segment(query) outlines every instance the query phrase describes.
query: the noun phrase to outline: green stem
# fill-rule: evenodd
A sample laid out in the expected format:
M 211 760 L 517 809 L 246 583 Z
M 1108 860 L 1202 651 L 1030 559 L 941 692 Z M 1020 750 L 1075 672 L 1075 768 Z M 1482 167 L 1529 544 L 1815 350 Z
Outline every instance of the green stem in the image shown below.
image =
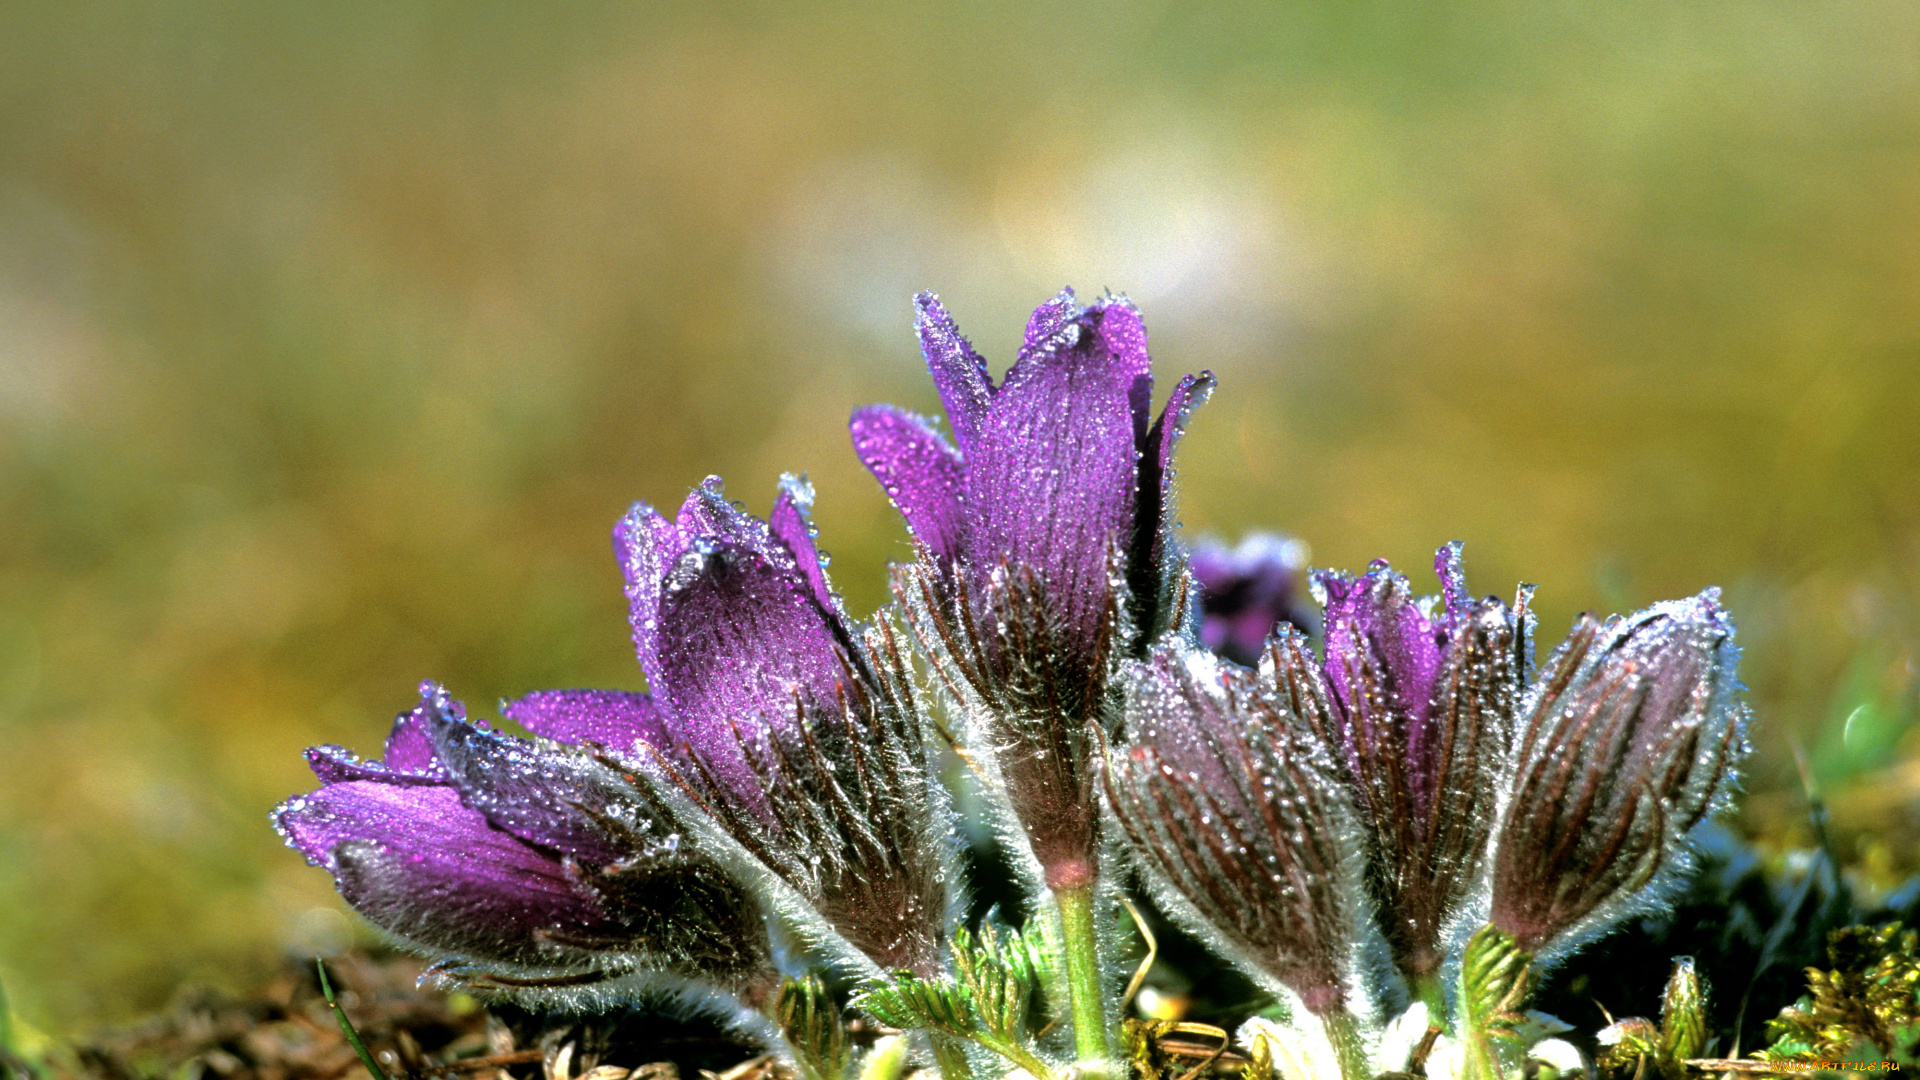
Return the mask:
M 1013 1064 L 1026 1071 L 1037 1080 L 1056 1080 L 1056 1076 L 1051 1067 L 1031 1051 L 1017 1043 L 989 1035 L 981 1034 L 975 1036 L 975 1041 L 998 1054 Z
M 1368 1066 L 1364 1043 L 1355 1018 L 1343 1010 L 1325 1015 L 1322 1020 L 1327 1035 L 1338 1057 L 1343 1080 L 1370 1080 L 1372 1072 Z
M 937 1031 L 930 1033 L 932 1049 L 942 1080 L 972 1080 L 972 1071 L 964 1047 L 959 1039 L 952 1035 Z
M 1098 943 L 1093 910 L 1093 887 L 1089 885 L 1081 888 L 1058 890 L 1054 894 L 1061 920 L 1062 939 L 1078 1068 L 1082 1076 L 1105 1075 L 1110 1071 L 1113 1053 L 1102 985 Z
M 1436 974 L 1418 979 L 1415 987 L 1418 997 L 1426 1005 L 1428 1025 L 1441 1027 L 1443 1032 L 1450 1031 L 1452 1027 L 1448 1013 L 1445 989 L 1442 981 Z

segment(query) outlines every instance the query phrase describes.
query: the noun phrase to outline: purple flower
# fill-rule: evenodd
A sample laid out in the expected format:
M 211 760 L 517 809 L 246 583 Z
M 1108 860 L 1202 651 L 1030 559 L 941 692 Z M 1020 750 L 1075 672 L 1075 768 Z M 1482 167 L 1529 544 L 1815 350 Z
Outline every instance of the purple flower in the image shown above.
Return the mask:
M 1356 958 L 1366 929 L 1364 853 L 1354 813 L 1334 761 L 1317 738 L 1329 707 L 1301 634 L 1284 627 L 1260 673 L 1221 664 L 1210 654 L 1167 646 L 1131 669 L 1127 717 L 1132 743 L 1112 754 L 1107 783 L 1108 799 L 1141 867 L 1168 911 L 1273 988 L 1285 988 L 1320 1018 L 1345 1014 L 1355 1005 Z
M 1234 549 L 1205 539 L 1194 546 L 1189 558 L 1189 568 L 1200 587 L 1200 637 L 1208 649 L 1243 666 L 1256 666 L 1269 635 L 1284 621 L 1304 631 L 1314 630 L 1318 619 L 1303 601 L 1300 589 L 1307 549 L 1300 541 L 1271 533 L 1253 533 L 1244 538 Z
M 1368 831 L 1375 871 L 1370 878 L 1396 964 L 1415 983 L 1431 981 L 1445 958 L 1448 927 L 1476 886 L 1506 763 L 1514 712 L 1527 671 L 1530 587 L 1522 585 L 1512 611 L 1494 597 L 1476 602 L 1468 595 L 1457 542 L 1438 551 L 1435 568 L 1443 587 L 1443 599 L 1428 612 L 1412 598 L 1408 581 L 1379 560 L 1360 579 L 1323 571 L 1313 581 L 1325 604 L 1325 680 L 1333 707 L 1324 739 L 1341 763 Z
M 758 998 L 777 984 L 763 921 L 753 902 L 707 857 L 681 841 L 618 772 L 577 752 L 547 752 L 469 724 L 460 704 L 429 682 L 418 707 L 397 719 L 383 762 L 362 762 L 337 747 L 318 747 L 308 755 L 324 787 L 280 806 L 273 819 L 288 843 L 333 874 L 344 898 L 373 923 L 419 949 L 443 956 L 436 974 L 482 989 L 498 991 L 569 990 L 592 994 L 664 973 L 714 984 L 747 998 Z
M 804 482 L 787 477 L 764 524 L 726 501 L 718 477 L 704 482 L 671 520 L 639 504 L 615 528 L 615 546 L 626 578 L 635 642 L 660 720 L 637 716 L 615 729 L 615 738 L 640 740 L 655 751 L 652 772 L 687 803 L 681 819 L 690 831 L 715 830 L 751 858 L 733 860 L 738 872 L 780 892 L 788 888 L 871 965 L 932 975 L 940 961 L 952 874 L 945 801 L 927 763 L 920 711 L 896 633 L 883 618 L 865 630 L 854 625 L 827 584 L 807 516 L 813 493 Z M 508 714 L 543 735 L 578 725 L 573 716 L 593 712 L 590 700 L 534 697 L 512 705 Z M 833 948 L 830 935 L 815 933 L 813 943 Z
M 1144 326 L 1129 302 L 1110 298 L 1080 309 L 1069 289 L 1033 313 L 1017 360 L 999 385 L 932 294 L 916 297 L 921 344 L 952 429 L 951 443 L 927 420 L 885 405 L 858 410 L 850 423 L 855 449 L 906 519 L 920 552 L 920 566 L 903 574 L 897 587 L 947 688 L 967 706 L 974 751 L 996 750 L 989 765 L 1048 886 L 1079 888 L 1094 880 L 1097 830 L 1087 725 L 1108 710 L 1113 666 L 1176 622 L 1185 592 L 1171 514 L 1172 450 L 1189 414 L 1212 389 L 1211 375 L 1183 378 L 1157 420 L 1151 417 L 1152 382 Z
M 614 532 L 650 694 L 592 690 L 543 691 L 507 704 L 505 713 L 543 741 L 514 739 L 476 725 L 436 686 L 396 726 L 384 762 L 362 762 L 336 747 L 309 752 L 324 788 L 281 806 L 275 819 L 289 843 L 332 872 L 347 901 L 386 931 L 445 957 L 439 972 L 485 990 L 581 990 L 602 997 L 662 974 L 714 984 L 758 1004 L 777 986 L 766 919 L 777 919 L 798 944 L 873 973 L 897 967 L 931 975 L 941 956 L 952 871 L 945 805 L 925 762 L 920 714 L 895 633 L 884 621 L 863 629 L 850 623 L 822 573 L 806 514 L 811 489 L 789 477 L 764 524 L 728 504 L 715 477 L 695 491 L 674 521 L 637 505 Z
M 1571 949 L 1624 917 L 1656 905 L 1690 860 L 1686 836 L 1730 800 L 1740 759 L 1747 753 L 1745 706 L 1738 702 L 1733 627 L 1712 588 L 1691 599 L 1663 603 L 1629 617 L 1599 621 L 1584 615 L 1546 664 L 1522 709 L 1511 791 L 1495 837 L 1491 922 L 1529 952 Z

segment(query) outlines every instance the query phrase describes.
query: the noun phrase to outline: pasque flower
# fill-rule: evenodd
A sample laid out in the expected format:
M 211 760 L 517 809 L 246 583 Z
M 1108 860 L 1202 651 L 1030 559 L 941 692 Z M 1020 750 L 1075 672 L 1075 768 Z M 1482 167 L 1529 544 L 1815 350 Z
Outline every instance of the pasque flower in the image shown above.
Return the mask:
M 1425 610 L 1415 602 L 1408 581 L 1380 560 L 1359 578 L 1323 571 L 1313 581 L 1325 607 L 1324 677 L 1331 704 L 1325 741 L 1339 760 L 1367 828 L 1375 871 L 1369 878 L 1396 965 L 1416 985 L 1434 980 L 1446 953 L 1446 931 L 1481 878 L 1481 864 L 1507 762 L 1513 715 L 1530 663 L 1530 586 L 1522 586 L 1513 610 L 1495 598 L 1476 601 L 1468 594 L 1458 542 L 1439 550 L 1434 567 L 1443 587 L 1440 602 Z
M 1417 602 L 1406 579 L 1378 561 L 1362 576 L 1318 573 L 1314 585 L 1325 606 L 1325 652 L 1316 665 L 1296 629 L 1282 626 L 1254 673 L 1171 642 L 1131 669 L 1126 742 L 1112 753 L 1107 794 L 1138 863 L 1172 910 L 1246 967 L 1284 986 L 1317 1016 L 1336 1016 L 1357 998 L 1349 976 L 1366 951 L 1373 916 L 1403 977 L 1438 1009 L 1438 969 L 1472 929 L 1488 919 L 1530 955 L 1564 949 L 1653 904 L 1686 858 L 1688 832 L 1725 803 L 1745 742 L 1729 622 L 1713 591 L 1603 623 L 1584 616 L 1536 679 L 1531 670 L 1531 587 L 1522 586 L 1514 606 L 1468 594 L 1457 542 L 1435 557 L 1443 595 Z
M 920 342 L 951 426 L 951 442 L 927 420 L 885 405 L 859 409 L 850 423 L 855 449 L 904 516 L 920 550 L 919 566 L 901 575 L 899 590 L 948 690 L 968 707 L 971 746 L 992 770 L 1045 880 L 1050 887 L 1083 888 L 1095 873 L 1098 834 L 1087 725 L 1109 712 L 1114 666 L 1173 623 L 1186 597 L 1172 529 L 1172 451 L 1190 411 L 1211 391 L 1211 375 L 1181 379 L 1157 420 L 1151 417 L 1152 379 L 1144 326 L 1131 303 L 1112 297 L 1081 309 L 1069 289 L 1035 311 L 1015 363 L 999 385 L 933 294 L 916 297 Z
M 1068 290 L 1035 311 L 1014 364 L 998 383 L 931 293 L 918 297 L 918 333 L 950 429 L 886 405 L 855 412 L 854 448 L 907 520 L 918 558 L 894 573 L 895 602 L 864 623 L 848 617 L 814 545 L 808 484 L 784 477 L 765 521 L 747 514 L 709 477 L 671 516 L 637 503 L 613 531 L 646 691 L 542 690 L 502 706 L 531 740 L 489 729 L 434 683 L 395 724 L 381 761 L 322 746 L 308 753 L 322 787 L 277 809 L 275 824 L 371 922 L 436 958 L 433 974 L 487 992 L 576 1008 L 624 1002 L 638 991 L 721 992 L 757 1010 L 813 1080 L 832 1080 L 850 1060 L 822 968 L 861 983 L 852 1007 L 906 1029 L 954 1080 L 993 1053 L 1046 1080 L 1070 1039 L 1076 1076 L 1117 1076 L 1114 964 L 1102 954 L 1114 880 L 1101 845 L 1126 853 L 1167 912 L 1292 1006 L 1292 1020 L 1243 1028 L 1255 1054 L 1305 1076 L 1356 1080 L 1411 1066 L 1407 1040 L 1444 1020 L 1454 1065 L 1483 1080 L 1501 1075 L 1536 958 L 1553 959 L 1631 914 L 1657 907 L 1688 862 L 1688 833 L 1728 802 L 1746 744 L 1730 623 L 1714 591 L 1603 622 L 1585 617 L 1536 675 L 1529 585 L 1510 602 L 1469 594 L 1457 542 L 1437 552 L 1438 597 L 1422 598 L 1388 565 L 1312 575 L 1318 620 L 1296 607 L 1302 549 L 1272 536 L 1188 556 L 1173 535 L 1173 448 L 1212 376 L 1182 378 L 1157 416 L 1144 325 L 1124 298 L 1080 306 Z M 1034 902 L 1027 928 L 949 940 L 959 882 L 950 808 L 929 756 L 937 730 L 973 769 Z M 908 643 L 955 706 L 958 732 L 932 725 L 918 700 Z M 1055 1020 L 1035 1032 L 1034 994 L 1043 987 Z M 1378 1022 L 1412 992 L 1420 1000 L 1389 1030 Z M 905 1064 L 898 1048 L 875 1051 L 882 1071 Z M 1441 970 L 1460 974 L 1452 1011 Z
M 1317 738 L 1329 707 L 1302 637 L 1289 626 L 1273 644 L 1262 673 L 1220 663 L 1213 655 L 1167 645 L 1130 670 L 1127 721 L 1130 742 L 1110 755 L 1108 800 L 1156 894 L 1190 929 L 1213 941 L 1271 987 L 1289 992 L 1317 1017 L 1344 1014 L 1355 1006 L 1356 945 L 1370 916 L 1364 898 L 1365 851 L 1351 800 L 1339 780 L 1338 765 Z
M 714 477 L 693 492 L 673 521 L 639 504 L 616 527 L 615 544 L 625 577 L 637 650 L 657 707 L 670 719 L 662 733 L 638 735 L 650 748 L 648 771 L 675 804 L 688 831 L 702 833 L 735 871 L 772 894 L 798 897 L 788 913 L 812 944 L 832 950 L 843 940 L 842 960 L 930 975 L 939 965 L 954 873 L 946 798 L 927 765 L 921 714 L 897 635 L 882 616 L 870 628 L 854 625 L 828 584 L 807 515 L 813 492 L 804 482 L 787 477 L 764 524 L 731 505 Z M 564 712 L 574 699 L 542 697 L 518 704 L 508 713 L 533 728 L 532 713 Z M 803 915 L 816 912 L 830 934 Z
M 1311 632 L 1318 622 L 1302 595 L 1307 546 L 1299 541 L 1274 533 L 1264 532 L 1248 535 L 1232 549 L 1209 539 L 1196 543 L 1189 554 L 1188 566 L 1200 589 L 1200 637 L 1203 644 L 1214 652 L 1246 667 L 1256 666 L 1269 635 L 1283 622 Z
M 316 747 L 308 756 L 324 787 L 280 806 L 274 821 L 290 845 L 333 874 L 343 896 L 375 925 L 442 959 L 435 970 L 441 977 L 496 991 L 560 991 L 590 1001 L 668 976 L 702 981 L 754 1000 L 775 986 L 767 934 L 755 902 L 706 855 L 683 841 L 617 771 L 578 751 L 547 750 L 488 731 L 467 721 L 462 706 L 429 682 L 417 707 L 397 719 L 383 762 L 362 762 L 338 747 Z
M 898 967 L 930 975 L 940 964 L 952 872 L 944 802 L 925 765 L 920 714 L 892 630 L 851 624 L 826 581 L 806 517 L 811 490 L 789 477 L 764 524 L 727 503 L 717 479 L 706 481 L 671 522 L 642 504 L 621 521 L 614 537 L 632 603 L 635 640 L 652 692 L 549 690 L 508 703 L 505 714 L 548 742 L 513 739 L 475 725 L 437 686 L 396 726 L 385 763 L 363 763 L 332 747 L 311 753 L 325 788 L 285 804 L 275 816 L 289 842 L 332 871 L 349 902 L 390 933 L 448 956 L 446 971 L 485 988 L 554 989 L 667 974 L 709 982 L 758 1002 L 777 984 L 764 916 L 804 944 L 870 973 Z
M 1638 911 L 1657 906 L 1690 862 L 1687 833 L 1730 802 L 1740 760 L 1747 752 L 1747 708 L 1739 701 L 1733 626 L 1712 588 L 1690 599 L 1663 603 L 1629 617 L 1600 621 L 1585 615 L 1546 663 L 1521 708 L 1511 788 L 1496 833 L 1490 921 L 1529 952 L 1563 953 Z

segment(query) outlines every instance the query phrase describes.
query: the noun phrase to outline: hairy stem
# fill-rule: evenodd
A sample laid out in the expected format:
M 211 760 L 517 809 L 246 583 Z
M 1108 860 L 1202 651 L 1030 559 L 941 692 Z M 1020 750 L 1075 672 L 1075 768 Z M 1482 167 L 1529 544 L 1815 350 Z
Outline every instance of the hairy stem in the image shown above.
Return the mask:
M 1054 894 L 1061 920 L 1062 942 L 1078 1068 L 1083 1076 L 1108 1075 L 1114 1057 L 1102 985 L 1099 951 L 1094 916 L 1093 886 L 1089 884 L 1078 888 L 1057 890 Z
M 1439 1026 L 1445 1033 L 1452 1030 L 1451 1018 L 1448 1013 L 1445 988 L 1441 979 L 1436 975 L 1429 975 L 1416 980 L 1415 991 L 1419 1000 L 1425 1004 L 1427 1013 L 1427 1023 L 1432 1026 Z
M 1370 1080 L 1373 1074 L 1368 1065 L 1364 1040 L 1354 1017 L 1343 1009 L 1323 1015 L 1322 1021 L 1329 1040 L 1338 1055 L 1342 1080 Z

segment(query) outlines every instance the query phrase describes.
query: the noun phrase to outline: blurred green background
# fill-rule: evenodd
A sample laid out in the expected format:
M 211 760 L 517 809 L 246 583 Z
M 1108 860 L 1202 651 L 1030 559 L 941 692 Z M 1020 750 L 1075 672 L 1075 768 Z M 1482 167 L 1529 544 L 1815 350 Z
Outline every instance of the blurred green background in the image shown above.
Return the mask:
M 935 407 L 910 330 L 910 293 L 936 288 L 988 356 L 1005 365 L 1029 309 L 1063 285 L 1128 292 L 1146 311 L 1162 381 L 1207 367 L 1222 378 L 1181 452 L 1188 534 L 1282 526 L 1307 539 L 1320 566 L 1389 557 L 1427 584 L 1432 549 L 1460 537 L 1478 592 L 1538 582 L 1546 644 L 1582 609 L 1624 610 L 1721 584 L 1740 624 L 1758 727 L 1746 828 L 1791 836 L 1800 805 L 1791 738 L 1835 797 L 1845 856 L 1890 873 L 1914 867 L 1920 760 L 1911 737 L 1920 599 L 1920 8 L 1906 0 L 1448 3 L 785 4 L 12 2 L 0 7 L 0 975 L 27 1022 L 68 1033 L 160 1004 L 183 977 L 242 983 L 286 950 L 322 950 L 350 931 L 326 876 L 279 846 L 266 811 L 311 784 L 299 751 L 337 741 L 371 753 L 422 677 L 440 678 L 487 716 L 498 697 L 551 686 L 638 686 L 608 530 L 634 498 L 670 505 L 709 472 L 761 513 L 782 470 L 811 471 L 837 583 L 862 613 L 883 600 L 884 563 L 908 556 L 904 531 L 846 446 L 848 410 L 876 399 Z

